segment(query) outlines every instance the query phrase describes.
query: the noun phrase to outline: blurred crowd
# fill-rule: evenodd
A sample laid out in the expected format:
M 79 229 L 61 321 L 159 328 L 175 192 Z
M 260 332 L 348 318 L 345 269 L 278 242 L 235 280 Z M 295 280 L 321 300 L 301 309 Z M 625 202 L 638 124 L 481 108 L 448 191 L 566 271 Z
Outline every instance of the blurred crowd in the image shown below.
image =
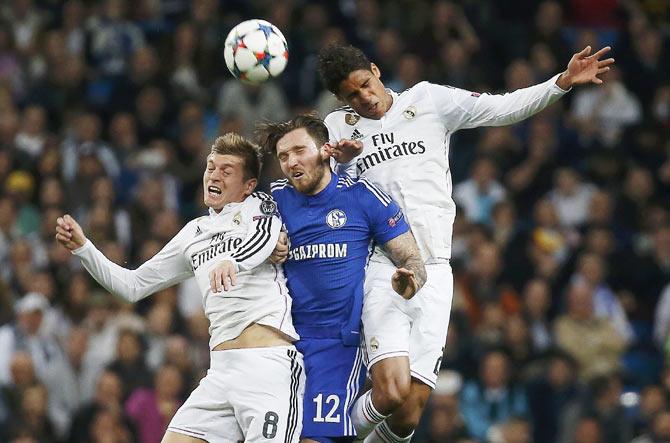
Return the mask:
M 650 443 L 670 440 L 670 198 L 670 3 L 665 1 L 605 0 L 532 1 L 290 0 L 9 0 L 0 2 L 0 442 L 68 442 L 159 443 L 167 422 L 208 368 L 208 327 L 197 288 L 191 280 L 130 306 L 104 292 L 54 239 L 55 219 L 67 211 L 81 222 L 88 237 L 114 262 L 133 269 L 158 251 L 188 219 L 203 213 L 201 181 L 205 157 L 215 136 L 229 130 L 252 136 L 256 121 L 284 119 L 312 108 L 324 115 L 339 103 L 323 89 L 316 72 L 316 52 L 329 42 L 347 41 L 361 47 L 380 68 L 385 85 L 399 92 L 424 79 L 480 92 L 512 91 L 545 80 L 565 67 L 572 53 L 589 44 L 595 49 L 611 44 L 616 64 L 602 86 L 577 88 L 555 105 L 520 125 L 457 132 L 451 140 L 451 169 L 457 206 L 452 265 L 455 272 L 454 304 L 438 385 L 414 442 Z M 284 31 L 290 47 L 289 66 L 280 79 L 260 86 L 247 86 L 231 78 L 224 65 L 222 44 L 226 34 L 237 22 L 254 17 L 267 19 Z M 265 188 L 281 174 L 272 159 L 267 159 L 261 187 Z

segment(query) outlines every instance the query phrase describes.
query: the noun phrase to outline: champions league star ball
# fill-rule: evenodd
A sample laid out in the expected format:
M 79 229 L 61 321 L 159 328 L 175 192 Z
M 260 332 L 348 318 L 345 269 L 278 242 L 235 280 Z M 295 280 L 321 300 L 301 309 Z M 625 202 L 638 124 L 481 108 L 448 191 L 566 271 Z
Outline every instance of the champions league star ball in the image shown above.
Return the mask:
M 258 19 L 241 22 L 231 30 L 225 41 L 224 55 L 226 64 L 231 73 L 237 78 L 245 82 L 255 84 L 261 83 L 282 73 L 286 66 L 288 58 L 288 49 L 286 39 L 277 27 L 266 21 Z

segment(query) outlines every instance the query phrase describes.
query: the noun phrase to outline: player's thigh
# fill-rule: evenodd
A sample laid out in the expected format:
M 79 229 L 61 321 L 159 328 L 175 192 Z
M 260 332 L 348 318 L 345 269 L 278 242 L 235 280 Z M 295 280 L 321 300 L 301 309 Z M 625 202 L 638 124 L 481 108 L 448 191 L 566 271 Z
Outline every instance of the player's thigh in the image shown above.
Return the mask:
M 302 438 L 314 440 L 320 442 L 329 442 L 339 438 L 353 437 L 355 433 L 350 417 L 353 404 L 364 384 L 365 372 L 362 353 L 359 347 L 344 346 L 339 339 L 302 339 L 297 346 L 304 355 L 307 378 L 304 401 L 304 409 Z
M 371 262 L 366 272 L 365 295 L 362 316 L 364 350 L 368 369 L 381 360 L 393 357 L 408 356 L 410 347 L 409 336 L 416 303 L 412 300 L 407 301 L 394 292 L 391 286 L 391 277 L 395 271 L 394 266 L 386 263 Z M 420 291 L 415 297 L 419 297 Z
M 272 441 L 276 442 L 297 443 L 301 434 L 305 380 L 305 374 L 302 356 L 293 346 L 280 346 L 278 347 L 235 350 L 240 357 L 236 361 L 233 369 L 236 373 L 234 378 L 236 387 L 231 400 L 233 404 L 238 422 L 244 435 L 244 442 Z
M 449 264 L 445 263 L 426 266 L 428 274 L 427 282 L 415 298 L 421 296 L 418 300 L 421 305 L 420 314 L 413 319 L 409 342 L 410 354 L 409 356 L 411 376 L 434 389 L 442 359 L 449 322 L 453 292 L 453 276 Z
M 209 369 L 206 375 L 175 414 L 169 424 L 165 438 L 173 439 L 183 436 L 206 441 L 210 443 L 218 443 L 237 442 L 243 439 L 242 431 L 237 422 L 234 410 L 230 401 L 229 393 L 232 387 L 229 378 L 229 374 L 225 366 L 215 362 L 216 358 L 212 358 L 213 367 Z

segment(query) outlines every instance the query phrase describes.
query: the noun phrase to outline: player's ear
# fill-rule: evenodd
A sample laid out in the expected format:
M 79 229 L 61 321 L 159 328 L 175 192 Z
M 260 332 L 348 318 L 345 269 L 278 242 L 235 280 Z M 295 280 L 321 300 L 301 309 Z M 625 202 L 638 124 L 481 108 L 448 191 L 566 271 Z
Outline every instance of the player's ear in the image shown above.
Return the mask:
M 257 179 L 255 178 L 251 178 L 245 182 L 245 187 L 244 192 L 245 196 L 248 196 L 252 194 L 255 189 L 257 185 Z
M 375 77 L 380 78 L 381 76 L 381 72 L 377 65 L 373 63 L 370 64 L 370 69 L 373 74 Z
M 324 162 L 330 162 L 330 153 L 328 148 L 330 148 L 330 144 L 328 143 L 324 143 L 319 150 L 320 157 L 323 163 Z

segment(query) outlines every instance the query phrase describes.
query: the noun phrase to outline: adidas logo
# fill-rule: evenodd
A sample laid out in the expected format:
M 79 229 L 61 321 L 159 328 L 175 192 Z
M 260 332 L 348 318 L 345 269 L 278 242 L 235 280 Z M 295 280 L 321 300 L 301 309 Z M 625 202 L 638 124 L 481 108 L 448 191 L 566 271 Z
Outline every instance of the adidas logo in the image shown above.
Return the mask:
M 364 136 L 358 129 L 354 129 L 354 130 L 350 138 L 352 140 L 357 140 L 363 138 Z
M 202 231 L 200 227 L 198 225 L 196 228 L 195 236 L 197 236 L 203 233 L 202 232 Z

